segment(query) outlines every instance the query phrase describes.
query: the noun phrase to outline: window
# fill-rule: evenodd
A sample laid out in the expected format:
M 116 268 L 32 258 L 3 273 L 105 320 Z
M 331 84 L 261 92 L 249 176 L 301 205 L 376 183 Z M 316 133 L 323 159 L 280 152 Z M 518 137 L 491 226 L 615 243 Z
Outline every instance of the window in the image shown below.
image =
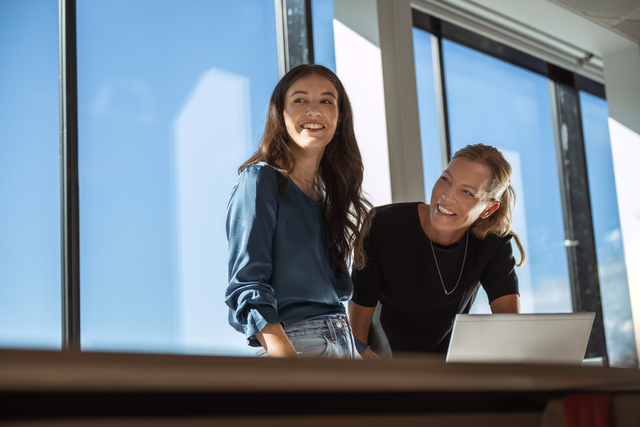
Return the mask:
M 481 142 L 501 150 L 513 168 L 512 185 L 516 193 L 518 207 L 514 210 L 513 227 L 521 238 L 528 260 L 523 267 L 518 269 L 522 308 L 524 312 L 568 312 L 572 310 L 559 185 L 548 83 L 546 78 L 445 39 L 443 45 L 444 67 L 449 114 L 452 153 L 467 145 Z M 518 251 L 514 245 L 514 255 Z
M 333 27 L 334 13 L 333 0 L 311 0 L 311 9 L 313 36 L 313 41 L 314 63 L 325 66 L 330 69 L 335 73 L 336 68 Z
M 432 47 L 435 37 L 429 33 L 418 28 L 413 28 L 415 66 L 421 139 L 422 149 L 422 158 L 425 194 L 428 199 L 431 189 L 443 170 L 443 159 L 441 153 L 441 138 L 439 130 L 437 97 L 434 77 L 434 63 Z
M 0 2 L 0 91 L 2 98 L 0 105 L 0 198 L 2 205 L 0 212 L 0 321 L 0 346 L 54 349 L 61 348 L 61 332 L 60 279 L 61 275 L 60 184 L 60 161 L 58 59 L 58 5 L 56 0 L 42 0 L 29 2 L 10 0 Z
M 232 354 L 249 354 L 244 337 L 228 326 L 224 293 L 227 283 L 226 201 L 237 177 L 237 167 L 254 152 L 263 128 L 270 94 L 278 80 L 274 3 L 260 0 L 167 2 L 149 0 L 97 2 L 81 0 L 77 1 L 80 224 L 81 342 L 83 350 L 145 351 Z
M 186 2 L 146 0 L 98 2 L 86 0 L 35 0 L 31 2 L 5 1 L 0 6 L 0 83 L 3 92 L 1 121 L 4 135 L 0 149 L 0 196 L 5 201 L 0 217 L 0 347 L 68 348 L 80 341 L 82 350 L 162 352 L 235 355 L 253 354 L 243 338 L 228 325 L 224 293 L 227 283 L 226 202 L 237 177 L 237 167 L 254 152 L 263 131 L 270 95 L 278 80 L 285 43 L 301 43 L 289 33 L 288 41 L 275 30 L 284 23 L 274 2 L 255 1 L 193 0 Z M 321 62 L 335 70 L 333 47 L 333 2 L 313 0 L 315 30 L 321 34 L 315 49 Z M 75 129 L 77 104 L 78 139 L 67 137 L 61 150 L 59 102 Z M 79 188 L 79 202 L 64 203 L 61 215 L 61 156 L 71 162 L 62 187 L 73 193 Z M 59 95 L 58 55 L 63 58 L 63 75 L 70 89 Z M 311 15 L 306 5 L 301 30 L 308 34 Z M 58 29 L 59 5 L 65 12 L 62 29 Z M 61 263 L 74 271 L 62 278 Z M 74 169 L 76 141 L 78 149 L 78 175 Z M 70 247 L 62 245 L 61 233 L 70 238 Z M 73 301 L 80 282 L 80 305 Z M 79 257 L 80 277 L 74 275 Z M 59 47 L 59 33 L 66 36 Z M 61 282 L 65 297 L 61 306 Z M 74 227 L 79 216 L 79 234 Z
M 414 48 L 426 199 L 442 168 L 441 160 L 468 144 L 482 143 L 498 147 L 513 167 L 512 184 L 518 198 L 512 226 L 521 238 L 527 257 L 526 265 L 518 270 L 523 312 L 545 312 L 594 311 L 598 314 L 587 356 L 607 355 L 612 366 L 638 367 L 620 227 L 607 123 L 608 114 L 602 85 L 464 29 L 414 11 Z M 587 281 L 596 288 L 588 288 L 584 283 L 589 247 L 596 249 L 598 268 Z M 576 191 L 584 192 L 587 179 L 591 208 L 591 216 L 585 216 L 583 207 L 575 205 Z M 490 312 L 484 292 L 480 292 L 472 310 L 476 313 Z M 570 149 L 560 147 L 556 139 L 563 138 L 560 126 L 570 133 Z M 576 226 L 594 228 L 591 232 L 580 229 L 581 242 L 571 240 L 576 233 Z M 587 170 L 579 168 L 582 154 L 586 157 Z M 598 283 L 602 300 L 596 295 Z M 576 244 L 581 244 L 581 252 L 574 249 Z M 583 116 L 570 116 L 581 110 Z M 576 188 L 575 184 L 581 182 L 583 189 Z M 591 93 L 602 92 L 598 97 Z

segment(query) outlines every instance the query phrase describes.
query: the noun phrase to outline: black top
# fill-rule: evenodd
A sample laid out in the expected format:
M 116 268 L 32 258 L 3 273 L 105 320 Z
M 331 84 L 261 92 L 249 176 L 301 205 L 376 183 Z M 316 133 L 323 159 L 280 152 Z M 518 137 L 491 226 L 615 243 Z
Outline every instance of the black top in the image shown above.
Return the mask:
M 362 270 L 354 270 L 352 276 L 354 288 L 353 300 L 356 304 L 367 307 L 375 307 L 379 300 L 381 304 L 380 322 L 389 342 L 392 351 L 414 351 L 423 352 L 446 351 L 449 336 L 456 313 L 468 313 L 480 285 L 486 290 L 490 302 L 505 295 L 518 294 L 518 280 L 514 269 L 515 263 L 510 242 L 511 236 L 501 238 L 491 234 L 481 241 L 469 232 L 467 254 L 463 273 L 457 288 L 450 296 L 445 294 L 437 269 L 430 243 L 422 228 L 418 211 L 419 202 L 394 204 L 377 207 L 371 230 L 364 243 L 367 257 L 366 267 Z M 466 237 L 456 244 L 448 246 L 433 245 L 444 284 L 448 292 L 454 289 L 462 268 Z

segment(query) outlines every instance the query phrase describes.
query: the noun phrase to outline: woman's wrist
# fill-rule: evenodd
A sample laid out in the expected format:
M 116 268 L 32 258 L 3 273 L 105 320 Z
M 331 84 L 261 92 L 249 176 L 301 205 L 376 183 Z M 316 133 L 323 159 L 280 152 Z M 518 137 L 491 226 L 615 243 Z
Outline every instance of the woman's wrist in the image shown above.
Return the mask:
M 360 355 L 362 355 L 364 351 L 365 351 L 371 348 L 370 347 L 367 343 L 365 343 L 360 340 L 354 335 L 354 341 L 356 349 Z
M 260 333 L 256 334 L 256 337 L 263 347 L 268 353 L 270 357 L 298 357 L 298 354 L 285 333 L 281 324 L 277 323 L 275 324 L 267 324 Z
M 365 350 L 361 353 L 361 355 L 362 359 L 367 360 L 381 360 L 380 356 L 379 356 L 369 348 Z

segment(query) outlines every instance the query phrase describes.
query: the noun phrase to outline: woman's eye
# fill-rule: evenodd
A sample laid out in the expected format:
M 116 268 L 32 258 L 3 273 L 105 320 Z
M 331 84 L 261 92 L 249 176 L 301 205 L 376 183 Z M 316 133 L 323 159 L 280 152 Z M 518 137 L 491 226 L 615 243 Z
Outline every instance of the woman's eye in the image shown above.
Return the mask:
M 305 99 L 299 98 L 297 99 L 296 99 L 292 102 L 296 103 L 300 103 L 305 102 Z
M 322 100 L 321 103 L 330 104 L 332 104 L 332 101 L 330 100 Z

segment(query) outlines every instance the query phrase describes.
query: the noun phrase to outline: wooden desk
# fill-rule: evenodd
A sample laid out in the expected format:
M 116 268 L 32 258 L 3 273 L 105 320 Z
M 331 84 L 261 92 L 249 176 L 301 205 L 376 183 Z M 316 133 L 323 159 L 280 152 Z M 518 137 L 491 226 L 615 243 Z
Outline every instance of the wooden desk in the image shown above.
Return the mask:
M 411 420 L 423 425 L 425 421 L 441 420 L 437 425 L 467 425 L 471 420 L 479 427 L 485 419 L 493 425 L 539 425 L 546 402 L 571 392 L 606 391 L 627 392 L 640 390 L 640 371 L 601 367 L 475 364 L 445 364 L 440 357 L 402 357 L 389 361 L 354 361 L 319 359 L 299 359 L 293 360 L 138 354 L 76 353 L 0 350 L 0 422 L 28 421 L 30 425 L 88 425 L 127 425 L 123 420 L 133 420 L 133 425 L 191 425 L 202 421 L 206 425 L 270 425 L 297 425 L 303 419 L 307 425 L 348 422 L 352 425 L 388 425 L 401 419 L 400 425 L 410 425 Z

